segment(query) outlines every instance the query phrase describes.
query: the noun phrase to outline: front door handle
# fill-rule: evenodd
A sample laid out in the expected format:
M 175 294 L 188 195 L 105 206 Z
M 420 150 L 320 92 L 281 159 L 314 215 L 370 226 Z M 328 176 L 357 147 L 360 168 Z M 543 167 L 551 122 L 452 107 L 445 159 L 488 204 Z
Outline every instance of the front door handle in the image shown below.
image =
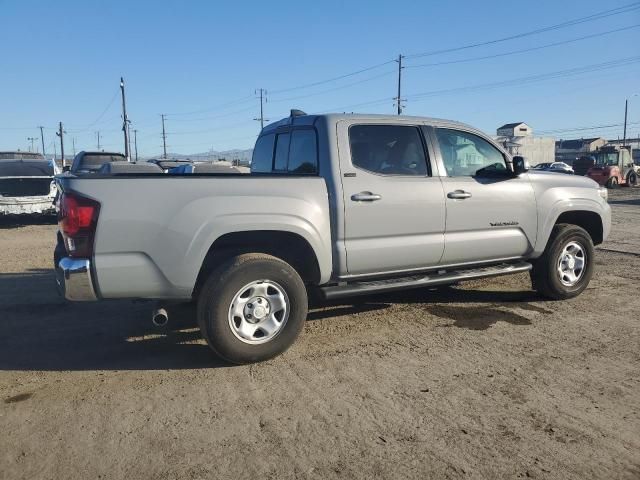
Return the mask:
M 359 193 L 351 195 L 351 200 L 354 201 L 376 201 L 381 199 L 382 197 L 381 195 L 372 193 L 368 191 L 364 191 Z
M 469 198 L 473 195 L 472 194 L 463 190 L 456 190 L 447 194 L 447 197 L 451 199 L 465 199 Z

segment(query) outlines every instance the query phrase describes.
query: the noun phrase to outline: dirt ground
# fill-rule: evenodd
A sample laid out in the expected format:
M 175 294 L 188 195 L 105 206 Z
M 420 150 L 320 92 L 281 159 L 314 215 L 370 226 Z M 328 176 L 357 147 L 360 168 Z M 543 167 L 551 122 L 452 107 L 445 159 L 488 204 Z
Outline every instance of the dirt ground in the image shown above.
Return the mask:
M 6 219 L 0 226 L 0 479 L 277 478 L 524 478 L 585 479 L 640 478 L 640 190 L 621 189 L 611 193 L 614 225 L 610 239 L 597 250 L 597 270 L 589 289 L 578 298 L 563 302 L 542 301 L 531 291 L 528 276 L 522 275 L 473 282 L 456 287 L 363 298 L 313 309 L 302 337 L 284 356 L 259 365 L 232 367 L 216 361 L 185 314 L 168 333 L 160 333 L 151 325 L 149 304 L 128 302 L 65 304 L 57 297 L 50 268 L 56 228 L 53 224 L 20 225 Z

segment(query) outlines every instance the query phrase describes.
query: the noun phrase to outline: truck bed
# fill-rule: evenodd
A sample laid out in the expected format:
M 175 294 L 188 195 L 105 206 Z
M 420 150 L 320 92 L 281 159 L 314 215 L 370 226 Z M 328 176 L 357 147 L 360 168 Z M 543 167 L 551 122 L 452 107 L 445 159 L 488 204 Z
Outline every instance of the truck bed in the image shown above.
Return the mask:
M 73 192 L 98 201 L 100 206 L 91 272 L 100 298 L 190 298 L 204 259 L 214 241 L 227 233 L 272 230 L 284 230 L 301 236 L 311 244 L 321 266 L 321 279 L 327 282 L 331 274 L 325 266 L 331 266 L 331 236 L 327 189 L 323 178 L 313 176 L 220 174 L 177 176 L 159 175 L 132 175 L 109 177 L 93 176 L 75 177 L 68 174 L 57 178 L 63 192 Z

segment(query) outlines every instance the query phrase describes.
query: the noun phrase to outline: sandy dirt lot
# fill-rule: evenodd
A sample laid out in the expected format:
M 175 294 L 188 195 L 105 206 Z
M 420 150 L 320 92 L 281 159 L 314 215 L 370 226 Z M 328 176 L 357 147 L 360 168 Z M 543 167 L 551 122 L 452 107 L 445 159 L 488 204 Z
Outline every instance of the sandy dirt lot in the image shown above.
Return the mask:
M 597 270 L 589 289 L 578 298 L 567 302 L 547 302 L 535 297 L 526 274 L 474 282 L 455 287 L 362 298 L 312 309 L 302 338 L 283 356 L 262 364 L 233 368 L 214 359 L 186 314 L 176 321 L 169 332 L 159 333 L 150 323 L 150 305 L 143 303 L 66 304 L 57 297 L 50 268 L 56 228 L 53 224 L 22 225 L 6 220 L 0 224 L 0 479 L 277 478 L 522 478 L 585 479 L 640 478 L 640 190 L 621 189 L 610 194 L 615 220 L 610 240 L 597 249 Z

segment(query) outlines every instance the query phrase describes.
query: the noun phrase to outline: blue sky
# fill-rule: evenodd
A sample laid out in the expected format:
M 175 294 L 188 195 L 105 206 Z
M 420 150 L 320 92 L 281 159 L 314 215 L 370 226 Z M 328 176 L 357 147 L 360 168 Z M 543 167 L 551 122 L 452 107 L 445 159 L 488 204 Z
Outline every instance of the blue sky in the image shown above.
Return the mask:
M 548 132 L 558 138 L 605 135 L 614 138 L 622 134 L 624 99 L 640 91 L 640 60 L 612 63 L 609 67 L 538 81 L 530 77 L 640 56 L 640 12 L 640 8 L 626 13 L 490 45 L 418 57 L 410 56 L 502 38 L 631 4 L 632 0 L 506 2 L 448 1 L 255 2 L 165 1 L 0 1 L 1 95 L 0 150 L 28 147 L 27 137 L 39 137 L 38 125 L 45 125 L 45 145 L 50 153 L 58 121 L 63 121 L 67 132 L 65 147 L 71 153 L 74 138 L 77 150 L 96 148 L 96 130 L 101 132 L 103 148 L 122 151 L 119 76 L 126 78 L 128 115 L 137 131 L 140 155 L 158 155 L 162 149 L 160 113 L 166 113 L 169 151 L 187 153 L 251 147 L 259 128 L 259 104 L 253 92 L 260 87 L 267 89 L 266 117 L 275 120 L 287 115 L 291 107 L 311 112 L 336 111 L 394 113 L 397 64 L 391 61 L 401 53 L 407 56 L 403 73 L 403 96 L 407 98 L 405 113 L 456 119 L 473 124 L 491 134 L 502 123 L 525 120 L 538 132 Z M 640 131 L 640 95 L 630 100 L 630 131 L 635 137 Z M 542 46 L 625 28 L 619 31 L 556 46 L 480 60 L 468 60 Z M 296 88 L 378 65 L 365 72 L 312 87 Z M 590 130 L 567 130 L 602 125 L 615 126 Z M 458 90 L 505 81 L 505 85 Z M 528 77 L 530 83 L 508 81 Z M 459 60 L 465 62 L 422 66 Z

